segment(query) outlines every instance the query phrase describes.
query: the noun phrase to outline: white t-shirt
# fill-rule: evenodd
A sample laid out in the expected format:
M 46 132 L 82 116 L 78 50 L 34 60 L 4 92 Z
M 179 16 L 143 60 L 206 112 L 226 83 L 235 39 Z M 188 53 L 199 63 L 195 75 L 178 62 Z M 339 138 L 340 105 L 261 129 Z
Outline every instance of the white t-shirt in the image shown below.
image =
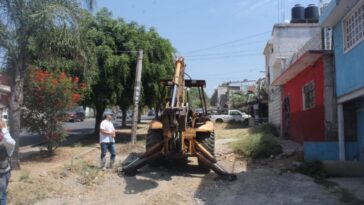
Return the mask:
M 104 135 L 102 132 L 101 134 L 101 130 L 103 130 L 107 132 L 110 132 L 115 131 L 114 127 L 112 122 L 106 119 L 102 121 L 100 125 L 100 143 L 106 143 L 115 142 L 114 137 L 113 139 L 112 135 Z

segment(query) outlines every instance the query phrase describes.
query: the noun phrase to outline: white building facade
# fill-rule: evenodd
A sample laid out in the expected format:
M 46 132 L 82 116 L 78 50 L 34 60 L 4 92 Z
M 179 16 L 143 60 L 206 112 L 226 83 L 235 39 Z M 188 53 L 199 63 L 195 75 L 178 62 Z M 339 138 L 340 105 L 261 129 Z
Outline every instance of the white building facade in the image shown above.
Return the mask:
M 315 23 L 283 23 L 279 24 L 275 24 L 273 27 L 271 39 L 267 43 L 264 50 L 263 54 L 265 55 L 265 67 L 266 77 L 268 85 L 268 93 L 269 97 L 268 102 L 268 122 L 272 124 L 278 128 L 281 134 L 282 109 L 281 88 L 280 86 L 273 86 L 272 82 L 285 71 L 285 65 L 290 63 L 291 56 L 301 49 L 309 40 L 321 30 L 319 24 Z

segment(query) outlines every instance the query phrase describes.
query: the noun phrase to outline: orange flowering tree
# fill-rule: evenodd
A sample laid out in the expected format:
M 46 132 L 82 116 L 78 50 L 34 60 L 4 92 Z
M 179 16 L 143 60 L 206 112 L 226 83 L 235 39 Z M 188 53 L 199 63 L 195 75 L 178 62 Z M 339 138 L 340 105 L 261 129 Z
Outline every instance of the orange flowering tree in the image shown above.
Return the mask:
M 72 108 L 80 101 L 81 101 L 86 91 L 86 85 L 82 83 L 79 83 L 79 78 L 67 76 L 64 72 L 52 72 L 36 68 L 29 69 L 29 71 L 24 88 L 25 93 L 24 96 L 24 110 L 22 115 L 24 126 L 30 131 L 38 134 L 47 140 L 47 151 L 51 155 L 61 142 L 65 140 L 68 135 L 63 125 L 64 119 L 64 110 Z

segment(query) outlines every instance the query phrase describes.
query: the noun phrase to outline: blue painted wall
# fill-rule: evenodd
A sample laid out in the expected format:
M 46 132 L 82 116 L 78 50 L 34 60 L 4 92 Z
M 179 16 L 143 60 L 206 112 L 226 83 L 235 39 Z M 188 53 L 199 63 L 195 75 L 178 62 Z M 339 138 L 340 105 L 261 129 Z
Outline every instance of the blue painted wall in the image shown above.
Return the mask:
M 340 0 L 331 0 L 327 6 L 325 8 L 319 19 L 319 22 L 322 22 L 331 15 L 333 14 L 333 11 L 335 8 L 340 2 Z
M 339 146 L 337 140 L 336 142 L 332 141 L 334 142 L 304 142 L 304 159 L 305 161 L 326 160 L 339 160 Z M 345 146 L 345 150 L 346 160 L 352 160 L 357 159 L 359 158 L 358 153 L 358 143 L 356 142 L 346 142 Z
M 359 108 L 357 112 L 357 122 L 358 134 L 359 158 L 362 161 L 364 161 L 364 98 L 360 99 Z
M 336 88 L 337 96 L 341 96 L 354 90 L 364 87 L 364 82 L 363 78 L 364 74 L 364 41 L 363 41 L 348 52 L 344 54 L 343 45 L 343 39 L 342 22 L 341 20 L 333 27 L 333 35 L 335 55 L 336 73 Z

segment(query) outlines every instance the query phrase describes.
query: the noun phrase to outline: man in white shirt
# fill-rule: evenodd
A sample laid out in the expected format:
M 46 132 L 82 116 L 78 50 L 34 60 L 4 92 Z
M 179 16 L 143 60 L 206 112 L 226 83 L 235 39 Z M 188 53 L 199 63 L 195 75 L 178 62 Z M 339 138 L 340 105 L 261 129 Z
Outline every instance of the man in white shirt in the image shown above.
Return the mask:
M 11 174 L 10 173 L 11 168 L 10 165 L 10 157 L 12 156 L 15 146 L 15 142 L 13 138 L 11 137 L 4 120 L 0 119 L 0 205 L 6 205 L 7 193 L 7 188 Z
M 106 152 L 109 151 L 110 153 L 110 168 L 112 167 L 115 161 L 115 141 L 114 139 L 116 135 L 114 127 L 112 121 L 112 113 L 110 112 L 104 112 L 104 120 L 101 122 L 100 127 L 100 135 L 101 153 L 101 157 L 100 155 L 101 161 L 101 167 L 103 170 L 106 169 L 106 158 L 105 160 Z

